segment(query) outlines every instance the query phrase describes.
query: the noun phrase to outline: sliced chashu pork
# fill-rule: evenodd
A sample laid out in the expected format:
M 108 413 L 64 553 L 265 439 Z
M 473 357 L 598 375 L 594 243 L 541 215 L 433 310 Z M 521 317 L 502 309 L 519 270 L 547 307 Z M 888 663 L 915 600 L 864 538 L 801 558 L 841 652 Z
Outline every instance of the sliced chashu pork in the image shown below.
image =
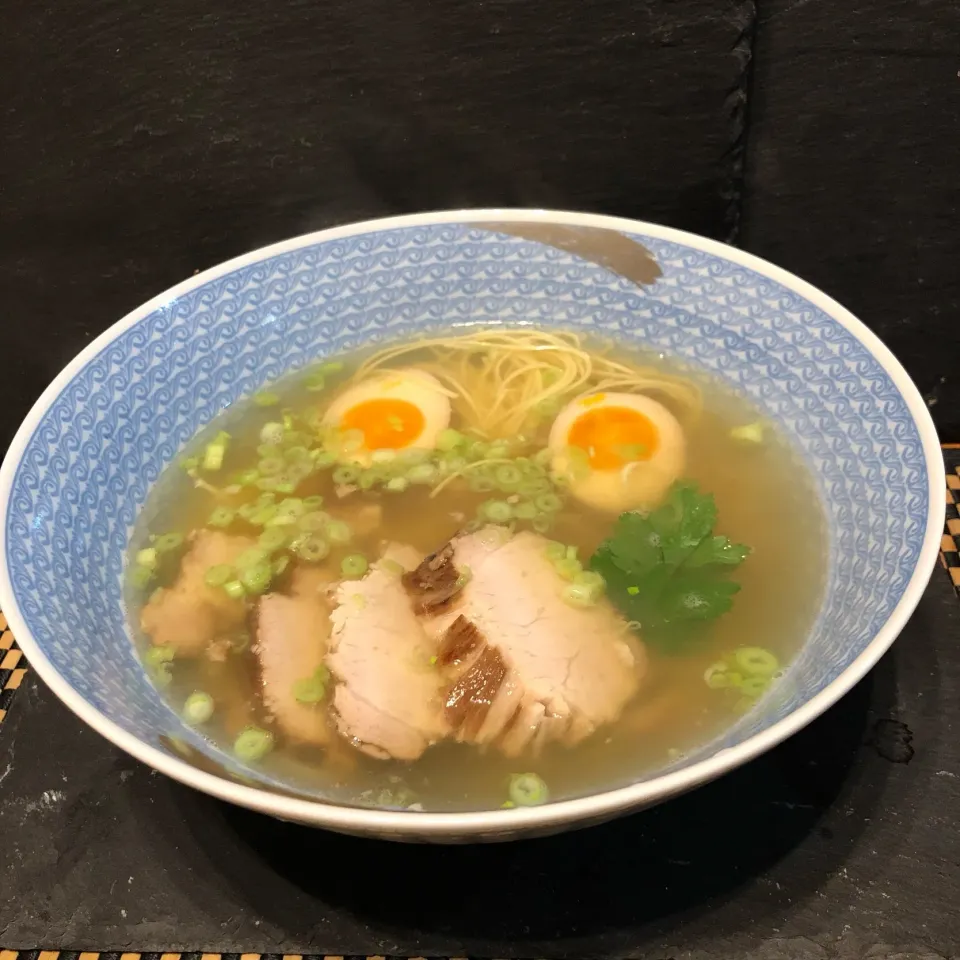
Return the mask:
M 259 600 L 257 614 L 257 637 L 254 649 L 260 668 L 263 702 L 278 728 L 292 740 L 313 745 L 325 745 L 331 737 L 326 698 L 318 703 L 302 703 L 295 696 L 297 682 L 315 677 L 324 666 L 330 631 L 330 609 L 324 588 L 329 585 L 329 574 L 321 570 L 305 569 L 293 571 L 289 595 L 270 593 Z
M 141 627 L 155 645 L 171 645 L 180 656 L 196 656 L 203 652 L 217 638 L 241 627 L 245 622 L 246 610 L 243 601 L 230 598 L 222 588 L 207 586 L 204 577 L 211 566 L 231 565 L 242 552 L 255 545 L 255 541 L 248 537 L 231 535 L 218 531 L 200 530 L 193 536 L 183 557 L 177 578 L 170 587 L 158 589 L 141 611 Z
M 457 571 L 469 574 L 462 589 L 424 619 L 439 644 L 439 663 L 451 673 L 444 700 L 446 716 L 458 739 L 478 744 L 495 744 L 510 757 L 552 741 L 575 745 L 601 726 L 614 721 L 636 691 L 646 663 L 641 645 L 631 641 L 626 623 L 605 600 L 589 608 L 573 607 L 561 597 L 566 585 L 546 556 L 547 540 L 526 531 L 512 537 L 495 527 L 452 540 L 452 552 L 442 552 Z
M 410 599 L 395 568 L 396 564 L 408 568 L 420 558 L 394 546 L 383 553 L 392 564 L 376 564 L 361 580 L 341 582 L 335 593 L 330 650 L 326 663 L 336 681 L 332 710 L 339 732 L 363 752 L 382 759 L 415 760 L 432 744 L 449 734 L 441 700 L 441 676 L 433 661 L 437 649 L 412 609 Z

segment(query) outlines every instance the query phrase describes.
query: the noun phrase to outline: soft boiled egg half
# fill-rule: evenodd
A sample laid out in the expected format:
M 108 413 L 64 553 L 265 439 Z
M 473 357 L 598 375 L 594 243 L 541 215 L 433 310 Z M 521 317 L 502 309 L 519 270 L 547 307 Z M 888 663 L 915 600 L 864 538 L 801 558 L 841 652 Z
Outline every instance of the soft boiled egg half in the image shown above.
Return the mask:
M 660 403 L 643 395 L 598 392 L 582 396 L 571 402 L 560 412 L 552 426 L 549 441 L 554 471 L 569 479 L 571 494 L 584 503 L 601 510 L 617 513 L 632 509 L 651 510 L 661 502 L 670 486 L 683 471 L 685 463 L 685 441 L 681 426 L 673 415 Z
M 434 449 L 439 433 L 448 428 L 451 417 L 451 406 L 448 393 L 436 378 L 426 372 L 410 369 L 403 369 L 376 376 L 348 388 L 331 403 L 323 418 L 323 424 L 355 437 L 360 444 L 349 449 L 349 458 L 361 464 L 370 464 L 375 451 L 390 451 L 399 452 L 417 449 Z

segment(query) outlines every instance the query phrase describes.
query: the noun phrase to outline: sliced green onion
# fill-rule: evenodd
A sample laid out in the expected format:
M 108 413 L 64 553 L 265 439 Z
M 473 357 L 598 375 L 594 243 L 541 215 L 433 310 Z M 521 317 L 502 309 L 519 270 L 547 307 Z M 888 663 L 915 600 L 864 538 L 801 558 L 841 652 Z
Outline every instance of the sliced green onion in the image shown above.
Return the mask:
M 550 513 L 555 512 L 562 507 L 563 502 L 556 494 L 548 493 L 536 497 L 535 504 L 538 510 L 544 513 Z
M 330 677 L 329 671 L 325 665 L 321 664 L 311 676 L 297 680 L 293 685 L 293 696 L 298 702 L 306 704 L 315 704 L 321 702 L 326 697 L 326 690 Z
M 410 468 L 407 472 L 406 477 L 412 483 L 429 484 L 436 480 L 438 471 L 436 466 L 431 463 L 420 463 Z
M 223 586 L 234 577 L 234 569 L 229 565 L 222 564 L 212 566 L 206 571 L 204 579 L 206 584 L 211 587 L 219 587 Z
M 278 508 L 276 504 L 268 503 L 257 507 L 247 518 L 250 523 L 255 526 L 265 526 L 278 514 Z
M 739 686 L 740 691 L 744 696 L 751 697 L 760 697 L 769 687 L 770 682 L 769 677 L 751 676 L 744 677 Z
M 518 467 L 512 464 L 505 464 L 498 467 L 494 473 L 494 479 L 500 488 L 506 490 L 510 490 L 519 486 L 523 479 L 523 473 Z
M 549 791 L 544 780 L 534 773 L 525 773 L 511 776 L 508 790 L 510 801 L 519 806 L 533 806 L 543 804 L 549 800 Z
M 217 435 L 214 440 L 207 444 L 202 458 L 201 467 L 206 471 L 217 471 L 222 467 L 228 443 L 231 435 L 221 430 Z
M 259 472 L 253 468 L 237 472 L 232 479 L 233 483 L 242 487 L 251 486 L 259 479 Z
M 181 468 L 188 473 L 194 472 L 199 467 L 200 461 L 199 457 L 195 456 L 191 456 L 183 459 L 180 462 Z
M 344 362 L 337 360 L 329 360 L 322 363 L 319 368 L 319 371 L 327 375 L 334 375 L 343 371 L 344 367 Z
M 319 510 L 313 510 L 310 512 L 306 513 L 297 520 L 297 527 L 300 531 L 309 532 L 316 532 L 324 530 L 331 519 L 328 514 Z
M 348 524 L 342 521 L 336 520 L 332 520 L 327 524 L 326 535 L 330 543 L 340 545 L 348 543 L 352 538 L 352 532 Z
M 247 762 L 255 762 L 265 757 L 273 747 L 273 737 L 270 732 L 254 726 L 249 726 L 242 731 L 235 740 L 233 748 L 235 755 L 241 760 Z
M 270 526 L 258 537 L 258 545 L 271 553 L 284 547 L 288 541 L 289 537 L 288 532 L 278 526 Z
M 356 483 L 360 475 L 360 468 L 351 464 L 344 464 L 334 469 L 332 477 L 334 483 L 338 485 L 351 485 Z
M 236 600 L 243 599 L 245 596 L 244 586 L 240 580 L 235 579 L 227 582 L 224 586 L 225 591 L 229 597 Z
M 494 500 L 490 500 L 481 505 L 481 510 L 484 517 L 491 522 L 496 523 L 503 523 L 509 521 L 513 515 L 513 510 L 511 505 L 504 501 Z
M 258 595 L 264 593 L 269 588 L 273 574 L 272 565 L 265 560 L 239 570 L 239 579 L 248 594 Z
M 136 555 L 136 563 L 140 566 L 152 570 L 157 566 L 158 560 L 158 553 L 157 549 L 152 547 L 139 550 Z
M 157 667 L 163 664 L 170 664 L 175 658 L 175 647 L 171 644 L 165 644 L 163 645 L 154 645 L 147 650 L 144 657 L 148 667 Z
M 768 678 L 779 670 L 780 665 L 777 657 L 769 651 L 758 647 L 741 647 L 734 651 L 733 658 L 737 666 L 747 675 Z
M 340 565 L 341 571 L 346 578 L 357 579 L 361 577 L 367 572 L 369 564 L 366 558 L 360 554 L 352 554 L 343 558 Z
M 722 661 L 718 661 L 708 667 L 704 673 L 704 680 L 707 686 L 712 689 L 724 689 L 730 687 L 729 671 L 726 663 Z
M 287 465 L 284 459 L 278 456 L 269 456 L 260 460 L 257 466 L 258 473 L 263 477 L 274 477 L 282 473 Z
M 474 492 L 483 493 L 491 492 L 496 489 L 495 483 L 487 477 L 480 476 L 470 478 L 470 487 Z
M 262 427 L 259 436 L 262 445 L 274 446 L 278 446 L 284 441 L 284 431 L 283 424 L 279 422 L 273 421 L 266 424 Z
M 184 719 L 191 724 L 203 724 L 210 720 L 214 711 L 214 700 L 208 693 L 201 691 L 195 691 L 187 697 L 183 709 Z
M 548 516 L 537 516 L 531 521 L 531 525 L 534 530 L 535 531 L 542 534 L 547 532 L 553 524 L 552 518 Z
M 143 589 L 149 584 L 153 577 L 154 573 L 154 568 L 140 565 L 135 565 L 129 573 L 129 579 L 132 586 L 136 589 Z
M 393 492 L 403 492 L 408 488 L 409 482 L 407 478 L 402 476 L 395 477 L 392 477 L 386 484 L 386 490 Z
M 566 546 L 560 542 L 554 541 L 549 541 L 544 548 L 544 554 L 548 560 L 554 563 L 563 559 L 566 557 Z
M 576 576 L 582 572 L 582 567 L 579 561 L 574 558 L 566 557 L 554 563 L 555 570 L 562 578 L 572 582 L 575 580 Z
M 237 515 L 236 511 L 228 507 L 221 506 L 214 509 L 207 521 L 208 526 L 223 528 L 229 527 L 234 521 Z
M 298 444 L 287 448 L 285 452 L 285 456 L 288 461 L 299 464 L 305 464 L 311 460 L 311 453 L 308 447 L 302 444 Z
M 758 421 L 750 424 L 737 427 L 732 429 L 729 435 L 734 441 L 758 445 L 763 443 L 764 439 L 764 427 L 763 423 Z
M 253 399 L 254 403 L 260 407 L 267 407 L 277 405 L 280 401 L 280 396 L 273 392 L 264 390 L 254 394 Z
M 639 595 L 640 591 L 639 587 L 635 585 L 631 585 L 626 588 L 627 594 L 633 596 Z
M 184 538 L 182 534 L 178 533 L 168 533 L 159 536 L 154 540 L 153 545 L 159 553 L 164 553 L 173 551 L 179 548 L 184 542 Z
M 322 372 L 316 372 L 311 374 L 305 379 L 304 384 L 307 391 L 312 392 L 319 392 L 326 388 L 326 379 Z
M 563 591 L 563 599 L 572 606 L 581 607 L 587 607 L 592 606 L 597 602 L 598 596 L 598 592 L 589 586 L 576 582 L 576 578 Z
M 278 577 L 283 574 L 289 565 L 290 561 L 290 557 L 286 555 L 281 555 L 273 560 L 271 565 L 274 578 Z
M 319 562 L 326 558 L 331 550 L 327 541 L 321 537 L 314 534 L 298 538 L 291 545 L 291 550 L 301 559 L 309 563 Z
M 527 500 L 513 506 L 513 514 L 517 519 L 524 520 L 533 520 L 538 514 L 536 506 Z
M 455 450 L 466 442 L 466 438 L 458 431 L 452 428 L 448 428 L 441 431 L 437 438 L 436 443 L 437 449 L 443 452 L 451 452 Z

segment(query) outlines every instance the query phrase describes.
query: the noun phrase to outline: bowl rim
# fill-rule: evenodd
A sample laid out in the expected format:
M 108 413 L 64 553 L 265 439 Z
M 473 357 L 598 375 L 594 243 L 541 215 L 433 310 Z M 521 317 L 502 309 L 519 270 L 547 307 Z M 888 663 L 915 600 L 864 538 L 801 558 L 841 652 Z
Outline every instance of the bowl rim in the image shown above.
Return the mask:
M 935 566 L 942 531 L 941 448 L 929 409 L 907 372 L 883 342 L 846 308 L 811 284 L 761 258 L 731 246 L 678 229 L 626 218 L 561 210 L 513 208 L 467 208 L 372 219 L 303 234 L 259 248 L 216 265 L 160 293 L 115 322 L 70 361 L 43 392 L 20 425 L 0 467 L 0 606 L 28 663 L 53 692 L 76 715 L 120 749 L 171 778 L 220 799 L 279 818 L 350 833 L 419 837 L 508 835 L 608 817 L 659 802 L 717 778 L 770 749 L 812 722 L 858 683 L 892 645 L 919 602 Z M 816 305 L 840 324 L 868 350 L 894 383 L 912 416 L 921 440 L 928 477 L 928 509 L 922 546 L 906 589 L 894 610 L 862 652 L 834 681 L 783 719 L 733 747 L 726 748 L 684 768 L 629 785 L 539 807 L 444 813 L 389 811 L 294 798 L 237 783 L 203 771 L 125 731 L 77 693 L 41 651 L 17 605 L 6 560 L 6 525 L 14 479 L 26 446 L 52 402 L 85 365 L 124 332 L 162 305 L 237 269 L 318 243 L 397 228 L 453 224 L 473 225 L 491 221 L 540 222 L 610 229 L 630 234 L 643 234 L 715 255 L 772 279 Z

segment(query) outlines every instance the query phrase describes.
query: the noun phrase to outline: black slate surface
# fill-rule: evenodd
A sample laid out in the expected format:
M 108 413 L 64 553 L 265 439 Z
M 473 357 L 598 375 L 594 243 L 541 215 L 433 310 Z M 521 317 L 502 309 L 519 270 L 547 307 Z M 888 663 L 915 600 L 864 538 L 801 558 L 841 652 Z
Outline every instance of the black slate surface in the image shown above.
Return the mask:
M 960 208 L 960 63 L 957 56 L 960 33 L 960 5 L 953 0 L 851 0 L 829 5 L 813 0 L 761 0 L 753 56 L 741 242 L 749 249 L 793 271 L 837 298 L 885 340 L 907 369 L 926 398 L 944 440 L 960 439 L 960 272 L 956 267 L 958 219 Z
M 457 205 L 555 205 L 641 217 L 740 242 L 809 278 L 850 306 L 898 352 L 927 397 L 945 440 L 960 437 L 956 246 L 960 7 L 954 1 L 669 0 L 527 3 L 369 0 L 131 3 L 6 3 L 0 39 L 0 450 L 40 391 L 65 362 L 120 315 L 188 274 L 268 241 L 362 217 Z M 590 832 L 514 846 L 450 851 L 385 846 L 306 832 L 229 809 L 150 774 L 79 725 L 31 678 L 0 730 L 0 947 L 256 950 L 703 958 L 960 957 L 959 605 L 939 570 L 910 629 L 873 675 L 818 724 L 744 771 L 656 811 Z
M 916 614 L 892 651 L 863 683 L 812 726 L 774 751 L 724 779 L 666 805 L 602 827 L 539 841 L 470 848 L 418 847 L 346 838 L 272 821 L 211 800 L 148 771 L 75 721 L 34 679 L 25 684 L 0 732 L 0 944 L 10 947 L 241 951 L 516 957 L 758 958 L 951 957 L 960 955 L 960 844 L 954 822 L 960 803 L 960 669 L 955 652 L 960 606 L 943 568 L 938 568 Z

